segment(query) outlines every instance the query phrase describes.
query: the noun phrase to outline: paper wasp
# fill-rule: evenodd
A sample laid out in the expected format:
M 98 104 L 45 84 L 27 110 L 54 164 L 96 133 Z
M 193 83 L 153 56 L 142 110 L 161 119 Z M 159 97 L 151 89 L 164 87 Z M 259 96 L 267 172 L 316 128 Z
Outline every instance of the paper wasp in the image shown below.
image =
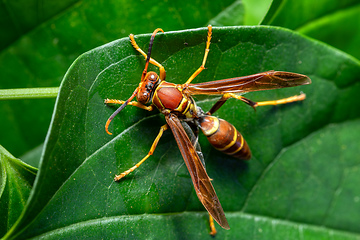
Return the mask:
M 216 234 L 213 219 L 224 229 L 230 228 L 219 200 L 208 176 L 203 163 L 196 150 L 195 144 L 189 137 L 182 125 L 183 121 L 196 128 L 200 128 L 214 147 L 219 150 L 234 157 L 246 160 L 251 158 L 251 152 L 245 140 L 233 125 L 212 115 L 231 97 L 242 101 L 254 108 L 259 106 L 284 104 L 304 100 L 306 94 L 302 94 L 279 100 L 260 102 L 254 102 L 240 95 L 241 93 L 290 87 L 308 84 L 312 82 L 307 76 L 295 73 L 275 71 L 269 71 L 248 76 L 191 84 L 192 80 L 205 69 L 205 64 L 208 56 L 212 34 L 212 28 L 209 24 L 205 52 L 201 66 L 196 70 L 184 84 L 175 84 L 164 81 L 166 76 L 165 68 L 150 56 L 155 36 L 158 32 L 163 30 L 159 28 L 154 31 L 151 37 L 147 54 L 139 48 L 132 34 L 130 36 L 130 40 L 133 47 L 144 56 L 146 60 L 140 83 L 127 101 L 106 99 L 105 103 L 123 104 L 108 118 L 105 127 L 106 132 L 111 135 L 108 128 L 111 121 L 127 104 L 151 111 L 156 108 L 165 115 L 166 123 L 161 128 L 147 155 L 133 167 L 116 176 L 114 180 L 118 181 L 139 167 L 154 151 L 164 131 L 170 128 L 175 138 L 191 177 L 197 195 L 200 201 L 209 213 L 210 225 L 212 235 Z M 201 108 L 197 106 L 192 95 L 220 95 L 221 97 L 208 112 L 204 112 Z M 153 71 L 147 72 L 149 62 L 159 68 L 159 75 Z M 136 96 L 138 101 L 130 101 Z

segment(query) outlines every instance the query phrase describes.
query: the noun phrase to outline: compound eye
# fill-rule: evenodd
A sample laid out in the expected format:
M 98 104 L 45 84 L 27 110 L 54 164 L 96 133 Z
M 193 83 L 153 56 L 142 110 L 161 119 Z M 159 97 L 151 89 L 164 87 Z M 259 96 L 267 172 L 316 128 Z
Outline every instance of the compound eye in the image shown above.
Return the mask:
M 158 75 L 154 72 L 149 72 L 148 79 L 149 80 L 153 82 L 156 82 L 158 78 Z
M 149 98 L 149 93 L 146 91 L 143 91 L 139 92 L 137 96 L 137 100 L 141 103 L 146 104 L 148 102 Z

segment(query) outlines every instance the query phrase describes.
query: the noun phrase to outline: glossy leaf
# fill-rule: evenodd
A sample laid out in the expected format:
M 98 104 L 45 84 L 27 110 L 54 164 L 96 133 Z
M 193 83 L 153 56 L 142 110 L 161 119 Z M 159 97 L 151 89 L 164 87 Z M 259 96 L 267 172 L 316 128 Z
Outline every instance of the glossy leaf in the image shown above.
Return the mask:
M 20 215 L 24 207 L 30 193 L 36 175 L 37 169 L 25 163 L 11 155 L 9 152 L 0 145 L 0 235 L 3 236 L 13 225 L 17 219 Z
M 307 98 L 304 102 L 275 107 L 263 107 L 254 112 L 251 108 L 236 100 L 230 100 L 217 112 L 218 116 L 229 121 L 241 131 L 252 149 L 253 159 L 245 163 L 228 157 L 211 148 L 204 137 L 200 138 L 207 169 L 232 228 L 228 231 L 218 228 L 218 239 L 317 239 L 321 238 L 346 239 L 358 239 L 359 186 L 358 167 L 360 160 L 358 155 L 360 103 L 358 99 L 360 64 L 344 53 L 290 31 L 273 27 L 231 27 L 225 28 L 214 28 L 211 49 L 206 68 L 195 80 L 199 82 L 252 74 L 272 69 L 296 72 L 308 75 L 314 82 L 310 85 L 287 89 L 249 93 L 245 96 L 255 101 L 283 98 L 305 91 Z M 103 128 L 107 119 L 116 108 L 102 104 L 105 98 L 127 99 L 138 84 L 145 61 L 132 47 L 127 37 L 110 43 L 86 53 L 76 60 L 67 73 L 62 84 L 36 184 L 25 211 L 15 227 L 5 237 L 19 239 L 34 237 L 53 238 L 83 238 L 87 236 L 95 238 L 173 238 L 177 236 L 210 239 L 206 212 L 196 197 L 189 175 L 171 133 L 165 133 L 154 154 L 137 170 L 119 183 L 112 182 L 114 175 L 128 169 L 146 155 L 161 125 L 166 123 L 159 112 L 149 112 L 128 106 L 114 119 L 110 126 L 113 136 L 108 136 Z M 152 56 L 165 66 L 168 81 L 182 83 L 200 66 L 205 48 L 206 28 L 161 34 L 156 35 Z M 135 37 L 140 47 L 146 50 L 149 40 L 149 34 Z M 204 110 L 209 109 L 216 100 L 197 98 L 199 104 Z
M 358 0 L 335 1 L 331 0 L 321 0 L 316 2 L 309 0 L 300 1 L 292 0 L 274 0 L 269 11 L 261 24 L 267 25 L 280 26 L 296 30 L 309 36 L 327 43 L 344 51 L 360 59 L 360 48 L 358 47 L 360 39 L 360 32 L 358 27 L 360 23 L 360 4 Z

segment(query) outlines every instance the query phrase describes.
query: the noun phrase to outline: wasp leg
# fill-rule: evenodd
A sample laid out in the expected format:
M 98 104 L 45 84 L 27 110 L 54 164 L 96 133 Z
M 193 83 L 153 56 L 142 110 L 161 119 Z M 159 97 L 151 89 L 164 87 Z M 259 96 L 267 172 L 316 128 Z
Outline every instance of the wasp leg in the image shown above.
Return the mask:
M 132 172 L 142 164 L 145 160 L 151 156 L 156 148 L 157 145 L 159 141 L 162 136 L 164 131 L 168 129 L 168 125 L 166 124 L 161 127 L 159 132 L 152 145 L 149 152 L 148 153 L 144 158 L 135 165 L 129 169 L 120 174 L 115 176 L 114 181 L 119 181 L 119 180 Z
M 129 105 L 136 106 L 136 107 L 149 111 L 155 110 L 154 109 L 153 105 L 147 106 L 135 101 L 132 101 L 127 104 Z M 123 104 L 126 102 L 123 100 L 109 99 L 105 99 L 104 102 L 106 104 Z
M 160 78 L 161 80 L 165 80 L 166 76 L 166 72 L 164 67 L 162 65 L 152 58 L 150 58 L 150 63 L 158 67 L 160 72 Z M 130 40 L 133 47 L 147 59 L 147 54 L 139 47 L 134 38 L 134 35 L 132 34 L 130 34 Z
M 206 46 L 205 52 L 202 64 L 191 76 L 186 82 L 185 84 L 189 84 L 201 71 L 205 69 L 205 65 L 210 49 L 209 50 L 210 44 L 212 42 L 210 42 L 212 34 L 212 26 L 210 25 L 208 25 L 208 32 Z
M 303 101 L 306 97 L 307 96 L 303 93 L 299 94 L 301 95 L 297 95 L 282 99 L 281 99 L 270 101 L 257 102 L 254 107 L 261 106 L 272 105 L 276 105 L 285 104 L 298 101 Z
M 211 115 L 215 112 L 230 98 L 234 98 L 240 100 L 253 107 L 254 108 L 257 103 L 252 101 L 251 100 L 239 95 L 237 95 L 233 93 L 225 93 L 214 105 L 207 113 L 207 115 Z
M 214 221 L 211 215 L 209 213 L 209 217 L 210 231 L 211 229 L 210 234 L 211 236 L 215 236 L 217 232 L 215 226 Z
M 306 96 L 303 92 L 299 95 L 292 96 L 287 98 L 270 101 L 254 102 L 251 100 L 239 95 L 232 93 L 227 93 L 222 96 L 222 98 L 217 101 L 214 105 L 206 114 L 211 115 L 216 111 L 230 98 L 234 98 L 242 101 L 254 108 L 254 109 L 259 106 L 274 105 L 286 104 L 288 103 L 305 100 Z

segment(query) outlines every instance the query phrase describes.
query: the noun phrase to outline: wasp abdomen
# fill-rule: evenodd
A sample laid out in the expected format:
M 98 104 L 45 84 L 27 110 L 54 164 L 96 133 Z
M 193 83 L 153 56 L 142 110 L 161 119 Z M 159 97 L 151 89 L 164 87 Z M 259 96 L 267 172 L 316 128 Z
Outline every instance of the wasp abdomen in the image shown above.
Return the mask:
M 199 118 L 200 127 L 207 138 L 214 148 L 227 154 L 240 159 L 247 160 L 251 158 L 251 152 L 249 147 L 245 140 L 240 133 L 233 125 L 226 121 L 213 116 L 207 116 L 207 115 Z

